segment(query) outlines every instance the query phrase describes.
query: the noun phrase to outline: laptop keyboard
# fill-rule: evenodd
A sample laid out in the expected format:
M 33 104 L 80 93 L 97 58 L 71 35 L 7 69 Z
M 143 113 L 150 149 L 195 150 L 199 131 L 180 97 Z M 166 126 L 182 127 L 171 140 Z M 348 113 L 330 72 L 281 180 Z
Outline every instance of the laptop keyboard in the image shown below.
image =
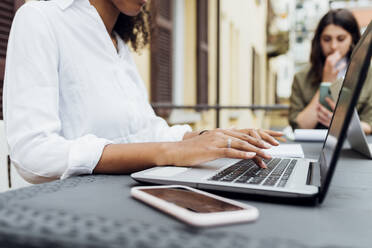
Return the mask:
M 207 180 L 226 182 L 254 184 L 259 185 L 282 187 L 285 186 L 293 170 L 297 160 L 293 159 L 286 159 L 275 158 L 263 160 L 267 164 L 267 169 L 263 169 L 256 165 L 253 160 L 242 160 L 219 172 Z

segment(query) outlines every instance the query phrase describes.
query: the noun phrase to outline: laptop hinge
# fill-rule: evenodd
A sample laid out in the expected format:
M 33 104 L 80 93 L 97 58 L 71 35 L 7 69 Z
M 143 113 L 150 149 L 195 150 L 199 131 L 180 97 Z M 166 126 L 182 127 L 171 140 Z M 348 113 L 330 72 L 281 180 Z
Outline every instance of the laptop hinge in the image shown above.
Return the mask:
M 312 185 L 320 187 L 321 184 L 320 179 L 320 164 L 317 162 L 310 162 L 308 174 L 307 178 L 307 182 L 305 182 L 309 185 Z

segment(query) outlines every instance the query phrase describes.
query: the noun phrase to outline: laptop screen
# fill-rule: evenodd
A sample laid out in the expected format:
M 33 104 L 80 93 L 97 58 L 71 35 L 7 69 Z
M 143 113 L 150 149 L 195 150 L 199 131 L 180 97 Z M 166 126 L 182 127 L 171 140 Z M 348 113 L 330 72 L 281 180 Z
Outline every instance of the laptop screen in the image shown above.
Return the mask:
M 330 127 L 320 157 L 320 162 L 321 184 L 319 200 L 323 200 L 329 185 L 341 149 L 346 136 L 347 131 L 350 121 L 353 112 L 359 97 L 359 95 L 364 83 L 372 83 L 372 82 L 364 82 L 370 65 L 371 59 L 372 22 L 371 22 L 353 52 L 343 83 Z

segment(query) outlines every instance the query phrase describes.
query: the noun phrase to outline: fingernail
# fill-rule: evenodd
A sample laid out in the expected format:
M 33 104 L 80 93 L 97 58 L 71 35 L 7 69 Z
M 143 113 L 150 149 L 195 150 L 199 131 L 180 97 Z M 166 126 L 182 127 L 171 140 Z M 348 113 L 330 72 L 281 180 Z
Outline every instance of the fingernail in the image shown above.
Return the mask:
M 271 158 L 271 155 L 265 152 L 263 152 L 264 156 L 267 158 Z
M 271 148 L 272 147 L 269 143 L 265 142 L 263 142 L 263 145 L 267 148 Z
M 256 153 L 254 152 L 246 152 L 247 157 L 252 157 L 256 155 Z

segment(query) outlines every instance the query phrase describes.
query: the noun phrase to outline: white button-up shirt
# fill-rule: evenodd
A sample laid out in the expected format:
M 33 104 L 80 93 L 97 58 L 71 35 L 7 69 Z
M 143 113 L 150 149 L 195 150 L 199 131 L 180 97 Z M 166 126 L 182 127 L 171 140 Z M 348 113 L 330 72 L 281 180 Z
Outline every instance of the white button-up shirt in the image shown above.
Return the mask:
M 21 7 L 14 18 L 8 45 L 4 86 L 4 117 L 8 144 L 12 161 L 20 173 L 26 180 L 36 183 L 59 178 L 65 178 L 75 175 L 92 173 L 100 158 L 105 145 L 112 143 L 156 142 L 181 140 L 186 132 L 192 129 L 186 125 L 169 126 L 162 118 L 156 116 L 148 101 L 147 91 L 140 77 L 127 45 L 116 35 L 118 42 L 118 52 L 115 48 L 102 20 L 94 7 L 86 0 L 54 0 L 30 2 Z

